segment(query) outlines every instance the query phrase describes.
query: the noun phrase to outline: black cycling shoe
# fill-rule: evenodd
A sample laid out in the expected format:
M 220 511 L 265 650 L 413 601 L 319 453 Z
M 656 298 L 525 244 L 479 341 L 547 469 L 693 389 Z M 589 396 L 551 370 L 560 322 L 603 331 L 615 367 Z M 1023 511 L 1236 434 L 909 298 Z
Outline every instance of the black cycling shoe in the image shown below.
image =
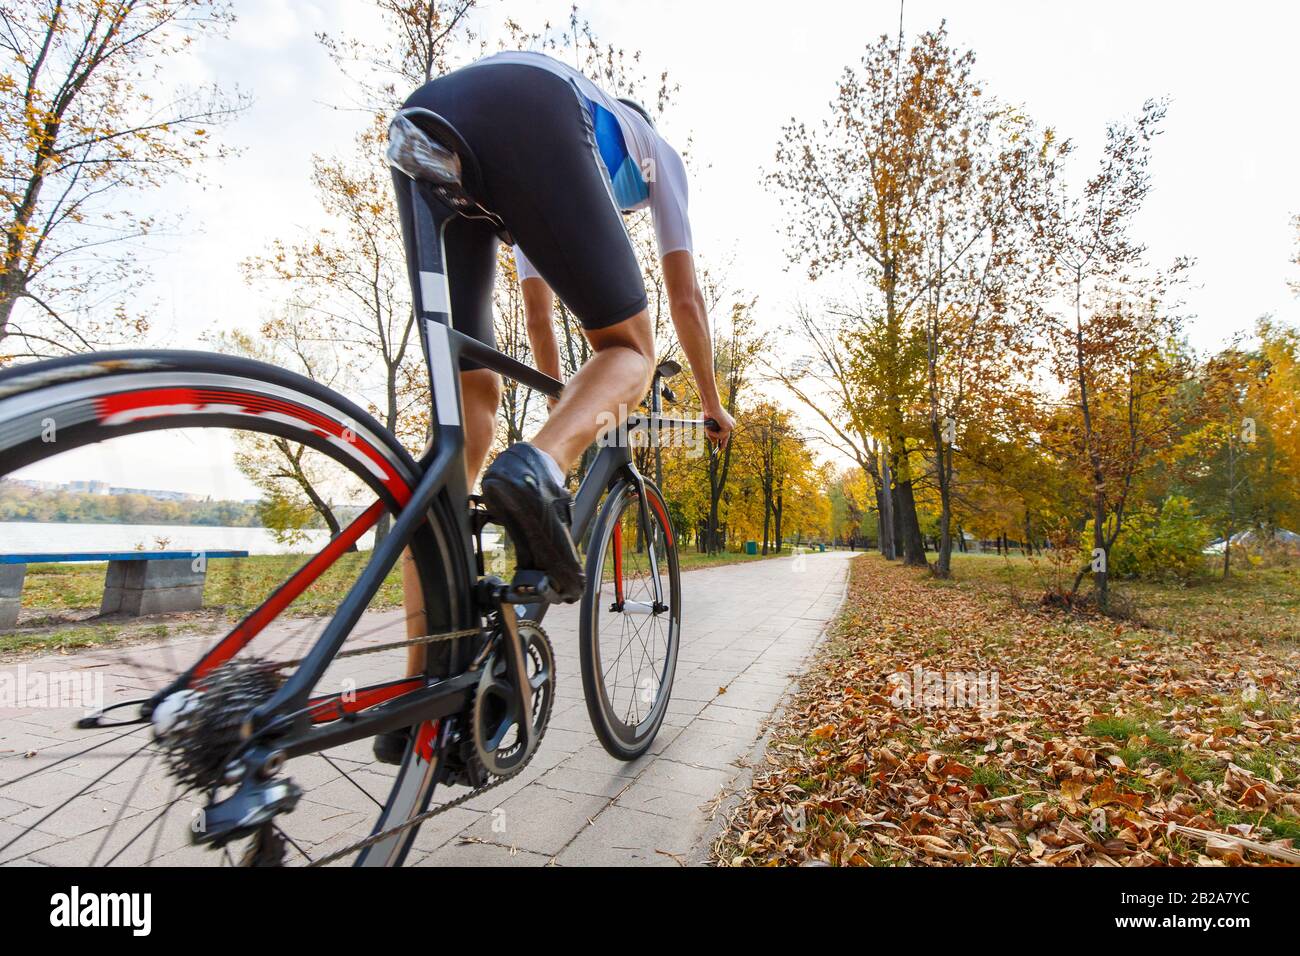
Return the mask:
M 515 543 L 520 570 L 537 570 L 546 573 L 549 586 L 558 600 L 568 603 L 578 600 L 583 593 L 585 578 L 571 534 L 571 500 L 567 491 L 554 481 L 545 455 L 527 443 L 516 443 L 499 455 L 482 479 L 483 496 L 491 512 L 506 528 Z
M 401 765 L 410 741 L 410 728 L 404 728 L 399 730 L 391 731 L 376 735 L 373 742 L 373 751 L 376 759 L 383 764 Z

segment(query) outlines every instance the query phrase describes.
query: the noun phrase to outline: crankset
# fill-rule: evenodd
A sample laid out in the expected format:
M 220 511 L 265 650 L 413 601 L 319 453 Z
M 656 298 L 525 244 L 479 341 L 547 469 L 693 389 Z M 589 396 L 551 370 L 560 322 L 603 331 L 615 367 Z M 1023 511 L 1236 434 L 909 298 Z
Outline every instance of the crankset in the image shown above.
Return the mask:
M 503 603 L 499 614 L 500 630 L 499 641 L 485 662 L 475 698 L 471 724 L 476 756 L 489 775 L 505 778 L 517 773 L 532 755 L 548 724 L 555 693 L 555 668 L 553 647 L 543 629 L 533 621 L 518 621 L 512 604 Z

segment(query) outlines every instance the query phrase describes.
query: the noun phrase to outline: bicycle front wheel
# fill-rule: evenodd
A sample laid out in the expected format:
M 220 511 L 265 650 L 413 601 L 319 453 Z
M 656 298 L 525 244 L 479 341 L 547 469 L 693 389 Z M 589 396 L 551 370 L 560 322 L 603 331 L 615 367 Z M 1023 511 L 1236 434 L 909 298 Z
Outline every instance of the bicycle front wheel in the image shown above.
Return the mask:
M 21 552 L 110 551 L 144 573 L 115 583 L 113 566 L 70 564 L 31 564 L 19 621 L 0 635 L 0 669 L 54 674 L 95 691 L 80 709 L 146 700 L 183 682 L 190 692 L 232 702 L 229 715 L 215 714 L 185 747 L 160 743 L 148 721 L 73 729 L 80 714 L 49 702 L 0 716 L 0 800 L 23 807 L 22 823 L 0 835 L 0 861 L 134 865 L 248 862 L 260 865 L 318 863 L 351 846 L 339 862 L 399 866 L 413 847 L 418 827 L 402 827 L 422 814 L 444 772 L 444 734 L 434 721 L 418 726 L 400 766 L 376 764 L 367 738 L 291 760 L 283 772 L 304 790 L 296 809 L 220 853 L 190 844 L 189 832 L 225 783 L 206 760 L 238 742 L 239 709 L 255 706 L 314 644 L 350 583 L 369 560 L 364 533 L 408 501 L 420 470 L 407 451 L 363 410 L 316 382 L 261 362 L 204 353 L 139 351 L 88 355 L 18 367 L 0 373 L 0 475 L 16 477 L 5 493 L 45 515 Z M 420 678 L 407 678 L 403 638 L 465 629 L 473 610 L 461 605 L 468 588 L 447 501 L 439 501 L 409 545 L 424 605 L 407 621 L 397 570 L 371 602 L 343 649 L 368 653 L 334 662 L 313 697 L 313 720 L 343 719 L 423 685 Z M 330 508 L 332 527 L 305 519 L 297 542 L 268 551 L 272 507 L 304 507 L 308 496 Z M 68 491 L 87 480 L 146 488 L 186 482 L 198 493 L 159 502 L 148 490 L 97 497 Z M 253 557 L 206 560 L 223 535 L 247 539 Z M 154 572 L 182 586 L 158 590 L 143 579 Z M 142 563 L 131 552 L 141 547 L 172 558 Z M 83 509 L 96 524 L 67 524 L 66 512 Z M 250 501 L 253 486 L 280 493 Z M 140 710 L 134 705 L 114 713 L 128 719 Z
M 681 621 L 681 589 L 675 535 L 664 500 L 654 483 L 644 479 L 645 507 L 635 483 L 624 480 L 616 484 L 607 497 L 592 533 L 586 568 L 588 582 L 581 609 L 580 657 L 585 699 L 593 729 L 608 753 L 622 760 L 633 760 L 648 751 L 666 715 L 677 660 Z

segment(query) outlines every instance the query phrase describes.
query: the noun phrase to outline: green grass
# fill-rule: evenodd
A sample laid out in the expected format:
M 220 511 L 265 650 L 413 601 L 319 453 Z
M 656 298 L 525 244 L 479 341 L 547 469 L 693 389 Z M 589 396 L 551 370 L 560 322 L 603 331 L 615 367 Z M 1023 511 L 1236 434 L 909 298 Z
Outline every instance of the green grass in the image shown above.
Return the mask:
M 969 786 L 984 786 L 992 795 L 997 796 L 1010 791 L 1009 781 L 1002 771 L 996 767 L 984 765 L 975 767 L 968 781 Z
M 1182 772 L 1193 781 L 1200 782 L 1210 779 L 1222 769 L 1218 765 L 1186 750 L 1181 741 L 1158 723 L 1157 718 L 1109 715 L 1095 719 L 1085 726 L 1084 732 L 1094 737 L 1111 740 L 1122 744 L 1117 753 L 1128 768 L 1135 769 L 1147 762 L 1163 767 L 1174 773 Z M 1129 786 L 1141 787 L 1131 781 Z
M 1300 642 L 1300 562 L 1267 566 L 1238 566 L 1226 580 L 1212 573 L 1207 562 L 1207 574 L 1190 585 L 1124 580 L 1110 582 L 1117 603 L 1132 607 L 1140 622 L 1191 639 L 1222 636 L 1225 631 L 1249 640 Z M 1035 603 L 1054 581 L 1049 561 L 1017 555 L 1006 557 L 990 554 L 953 555 L 953 580 L 943 585 L 1000 592 L 1027 603 Z M 1081 590 L 1090 587 L 1086 578 Z
M 51 630 L 27 631 L 15 633 L 0 634 L 0 654 L 21 653 L 36 651 L 68 651 L 110 644 L 117 640 L 122 628 L 117 625 L 91 623 Z
M 1213 812 L 1216 821 L 1225 827 L 1235 824 L 1245 823 L 1259 825 L 1271 831 L 1271 839 L 1285 839 L 1300 840 L 1300 820 L 1288 817 L 1283 817 L 1270 813 L 1258 814 L 1227 808 L 1216 808 Z

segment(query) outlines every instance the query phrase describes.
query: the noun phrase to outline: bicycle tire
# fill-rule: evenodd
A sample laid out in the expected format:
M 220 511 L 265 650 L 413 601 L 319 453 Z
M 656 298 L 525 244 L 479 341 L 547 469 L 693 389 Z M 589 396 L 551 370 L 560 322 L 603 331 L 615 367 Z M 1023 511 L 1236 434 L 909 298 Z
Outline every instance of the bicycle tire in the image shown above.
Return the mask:
M 613 550 L 626 544 L 620 523 L 627 520 L 631 509 L 636 525 L 640 526 L 640 507 L 636 484 L 623 478 L 611 488 L 594 525 L 587 554 L 586 570 L 588 583 L 582 599 L 580 619 L 580 658 L 585 701 L 593 730 L 608 753 L 621 760 L 630 761 L 649 751 L 667 713 L 679 650 L 681 623 L 681 589 L 675 533 L 660 490 L 648 479 L 644 479 L 651 521 L 658 533 L 645 539 L 661 548 L 668 567 L 659 569 L 667 588 L 667 608 L 661 612 L 639 615 L 613 609 L 616 604 L 639 603 L 629 597 L 628 590 L 618 591 L 617 576 L 623 574 L 623 585 L 627 584 L 625 556 L 615 571 Z M 641 641 L 642 657 L 650 656 L 650 668 L 637 667 L 628 689 L 619 680 L 625 651 L 621 645 L 614 656 L 602 642 L 602 630 L 620 617 L 625 638 L 629 619 L 644 615 L 647 629 L 652 629 L 650 646 Z M 637 597 L 652 595 L 648 572 Z M 606 678 L 610 669 L 616 673 L 612 694 Z M 662 640 L 663 662 L 658 663 L 655 651 Z M 656 687 L 645 687 L 652 673 L 657 675 Z M 643 716 L 640 711 L 640 702 L 650 705 Z M 606 614 L 605 601 L 614 598 Z
M 183 428 L 219 428 L 276 435 L 313 448 L 331 458 L 375 492 L 391 514 L 400 509 L 416 484 L 420 467 L 398 441 L 361 408 L 321 384 L 281 368 L 248 359 L 202 352 L 140 350 L 79 355 L 0 370 L 0 476 L 84 445 L 144 432 Z M 409 545 L 424 592 L 424 634 L 464 628 L 475 613 L 468 603 L 467 562 L 446 497 L 439 499 Z M 370 833 L 376 833 L 425 812 L 443 770 L 443 753 L 412 733 L 412 741 Z M 418 834 L 418 825 L 359 852 L 354 865 L 401 865 Z M 439 664 L 430 653 L 430 672 L 448 669 L 469 655 L 456 641 Z

